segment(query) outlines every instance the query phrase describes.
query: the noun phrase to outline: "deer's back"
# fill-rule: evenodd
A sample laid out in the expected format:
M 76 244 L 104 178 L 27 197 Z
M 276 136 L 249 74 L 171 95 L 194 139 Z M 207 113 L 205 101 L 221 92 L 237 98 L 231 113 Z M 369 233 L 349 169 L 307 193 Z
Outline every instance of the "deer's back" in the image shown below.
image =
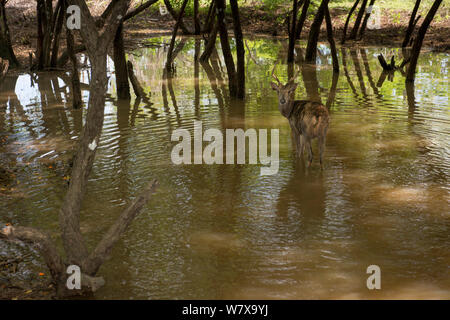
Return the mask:
M 306 135 L 310 138 L 314 138 L 325 135 L 328 127 L 329 121 L 329 115 L 328 110 L 325 106 L 318 102 L 313 101 L 301 100 L 296 100 L 293 107 L 292 112 L 289 118 L 290 123 L 301 133 Z

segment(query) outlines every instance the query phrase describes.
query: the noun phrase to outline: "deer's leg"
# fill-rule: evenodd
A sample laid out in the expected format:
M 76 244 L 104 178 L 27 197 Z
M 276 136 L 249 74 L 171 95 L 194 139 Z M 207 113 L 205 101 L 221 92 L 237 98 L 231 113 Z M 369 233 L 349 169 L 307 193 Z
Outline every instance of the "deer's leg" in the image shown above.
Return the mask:
M 322 171 L 323 169 L 323 154 L 325 147 L 325 143 L 326 139 L 325 136 L 320 136 L 319 139 L 319 146 L 320 160 L 320 164 Z
M 299 134 L 298 145 L 299 158 L 300 157 L 304 156 L 303 155 L 305 144 L 305 140 L 303 134 Z
M 312 150 L 311 139 L 307 139 L 306 143 L 306 147 L 308 152 L 308 166 L 311 166 L 313 158 L 313 154 Z

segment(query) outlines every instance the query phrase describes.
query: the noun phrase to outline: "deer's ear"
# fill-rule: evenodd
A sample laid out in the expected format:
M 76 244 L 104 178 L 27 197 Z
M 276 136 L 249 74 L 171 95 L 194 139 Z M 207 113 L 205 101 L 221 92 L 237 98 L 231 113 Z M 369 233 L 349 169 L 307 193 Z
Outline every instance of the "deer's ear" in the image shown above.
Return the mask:
M 272 89 L 278 91 L 279 89 L 278 85 L 276 83 L 272 82 L 271 81 L 271 85 Z
M 289 91 L 289 93 L 293 93 L 296 89 L 298 85 L 298 83 L 295 83 L 291 84 Z

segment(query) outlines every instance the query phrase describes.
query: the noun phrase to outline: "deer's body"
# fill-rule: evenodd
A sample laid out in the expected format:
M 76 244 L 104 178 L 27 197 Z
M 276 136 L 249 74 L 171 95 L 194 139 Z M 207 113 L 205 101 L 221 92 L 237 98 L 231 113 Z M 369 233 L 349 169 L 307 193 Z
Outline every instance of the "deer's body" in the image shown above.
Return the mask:
M 292 110 L 288 118 L 290 126 L 294 134 L 294 140 L 296 141 L 297 155 L 301 157 L 306 146 L 309 157 L 309 165 L 312 162 L 313 156 L 311 145 L 311 141 L 316 138 L 318 139 L 320 158 L 320 164 L 322 165 L 323 157 L 323 153 L 325 146 L 325 140 L 329 123 L 329 116 L 327 108 L 318 102 L 303 100 L 292 101 Z
M 301 157 L 306 146 L 308 154 L 309 165 L 311 165 L 313 158 L 311 143 L 313 139 L 318 138 L 320 160 L 321 168 L 323 164 L 323 154 L 325 147 L 325 141 L 329 123 L 329 116 L 328 109 L 319 102 L 303 100 L 294 100 L 295 92 L 297 85 L 292 78 L 287 84 L 283 85 L 273 73 L 272 74 L 279 84 L 271 83 L 273 89 L 277 91 L 279 100 L 279 109 L 282 115 L 287 118 L 294 135 L 294 140 L 296 144 L 296 152 L 297 156 Z

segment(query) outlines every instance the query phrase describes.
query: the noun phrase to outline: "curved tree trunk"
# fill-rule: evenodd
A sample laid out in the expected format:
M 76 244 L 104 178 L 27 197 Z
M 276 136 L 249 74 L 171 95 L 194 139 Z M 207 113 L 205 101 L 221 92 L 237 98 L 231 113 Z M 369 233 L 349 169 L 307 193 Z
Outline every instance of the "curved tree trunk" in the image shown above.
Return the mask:
M 332 22 L 329 10 L 327 5 L 325 15 L 327 34 L 327 38 L 330 45 L 331 51 L 333 68 L 333 72 L 338 73 L 339 73 L 339 65 L 336 46 L 335 45 L 333 34 Z
M 349 39 L 356 39 L 357 34 L 360 27 L 361 22 L 365 11 L 366 10 L 367 2 L 369 0 L 363 0 L 362 4 L 359 11 L 356 19 L 351 33 L 349 37 Z
M 347 16 L 344 27 L 343 31 L 343 35 L 341 40 L 341 44 L 344 44 L 346 40 L 346 35 L 350 19 L 353 13 L 357 7 L 359 3 L 360 0 L 356 0 L 354 4 L 350 10 Z
M 80 229 L 80 211 L 89 176 L 92 169 L 102 129 L 104 117 L 105 98 L 107 90 L 107 51 L 112 42 L 121 21 L 118 17 L 124 15 L 129 5 L 130 0 L 115 0 L 103 30 L 97 29 L 96 22 L 90 13 L 88 6 L 84 0 L 69 0 L 68 4 L 80 6 L 84 27 L 80 32 L 87 49 L 92 68 L 91 73 L 89 104 L 85 125 L 81 134 L 73 167 L 70 183 L 59 214 L 59 220 L 66 259 L 63 260 L 56 247 L 49 236 L 42 232 L 32 228 L 9 226 L 0 229 L 0 237 L 12 240 L 16 239 L 31 242 L 37 245 L 46 262 L 59 293 L 72 295 L 85 293 L 86 289 L 91 292 L 104 283 L 103 279 L 95 276 L 100 267 L 109 255 L 115 244 L 147 202 L 157 186 L 155 181 L 148 185 L 138 197 L 130 203 L 104 235 L 93 251 L 89 254 Z M 69 265 L 77 265 L 81 270 L 81 291 L 67 290 L 65 281 L 67 277 L 65 268 Z
M 301 14 L 299 18 L 298 23 L 296 27 L 296 38 L 297 40 L 300 39 L 302 30 L 307 17 L 307 12 L 310 4 L 310 0 L 304 0 Z
M 216 22 L 207 40 L 205 48 L 203 53 L 201 54 L 200 59 L 201 62 L 204 62 L 208 60 L 214 48 L 215 48 L 218 30 L 218 26 L 217 22 Z
M 402 48 L 407 47 L 414 29 L 416 19 L 416 15 L 421 2 L 421 0 L 416 0 L 415 5 L 411 14 L 407 29 L 405 33 L 405 35 L 404 39 L 402 43 Z
M 321 24 L 322 24 L 326 8 L 327 8 L 329 0 L 322 0 L 321 4 L 319 7 L 312 25 L 311 26 L 305 56 L 305 62 L 311 63 L 315 62 L 317 53 L 317 44 L 319 36 Z
M 371 0 L 369 4 L 368 10 L 370 7 L 370 11 L 366 11 L 366 13 L 363 20 L 359 33 L 359 39 L 362 39 L 363 36 L 369 19 L 372 11 L 373 10 L 373 6 L 375 2 L 375 0 Z
M 180 8 L 180 12 L 178 15 L 176 12 L 172 5 L 171 6 L 170 0 L 164 0 L 164 3 L 167 9 L 175 21 L 178 21 L 179 15 L 181 14 L 181 10 Z M 179 28 L 182 30 L 183 34 L 188 35 L 193 33 L 191 32 L 190 32 L 184 23 L 182 17 L 179 23 Z
M 413 82 L 415 77 L 415 71 L 422 44 L 426 33 L 428 28 L 434 17 L 439 7 L 443 0 L 435 0 L 432 6 L 418 31 L 416 39 L 415 39 L 411 53 L 410 62 L 407 71 L 406 78 L 406 82 Z
M 167 56 L 167 60 L 166 62 L 165 69 L 170 73 L 174 71 L 173 60 L 174 59 L 173 52 L 175 44 L 175 41 L 178 29 L 182 23 L 182 19 L 188 0 L 184 0 L 176 23 L 174 27 L 170 44 Z

